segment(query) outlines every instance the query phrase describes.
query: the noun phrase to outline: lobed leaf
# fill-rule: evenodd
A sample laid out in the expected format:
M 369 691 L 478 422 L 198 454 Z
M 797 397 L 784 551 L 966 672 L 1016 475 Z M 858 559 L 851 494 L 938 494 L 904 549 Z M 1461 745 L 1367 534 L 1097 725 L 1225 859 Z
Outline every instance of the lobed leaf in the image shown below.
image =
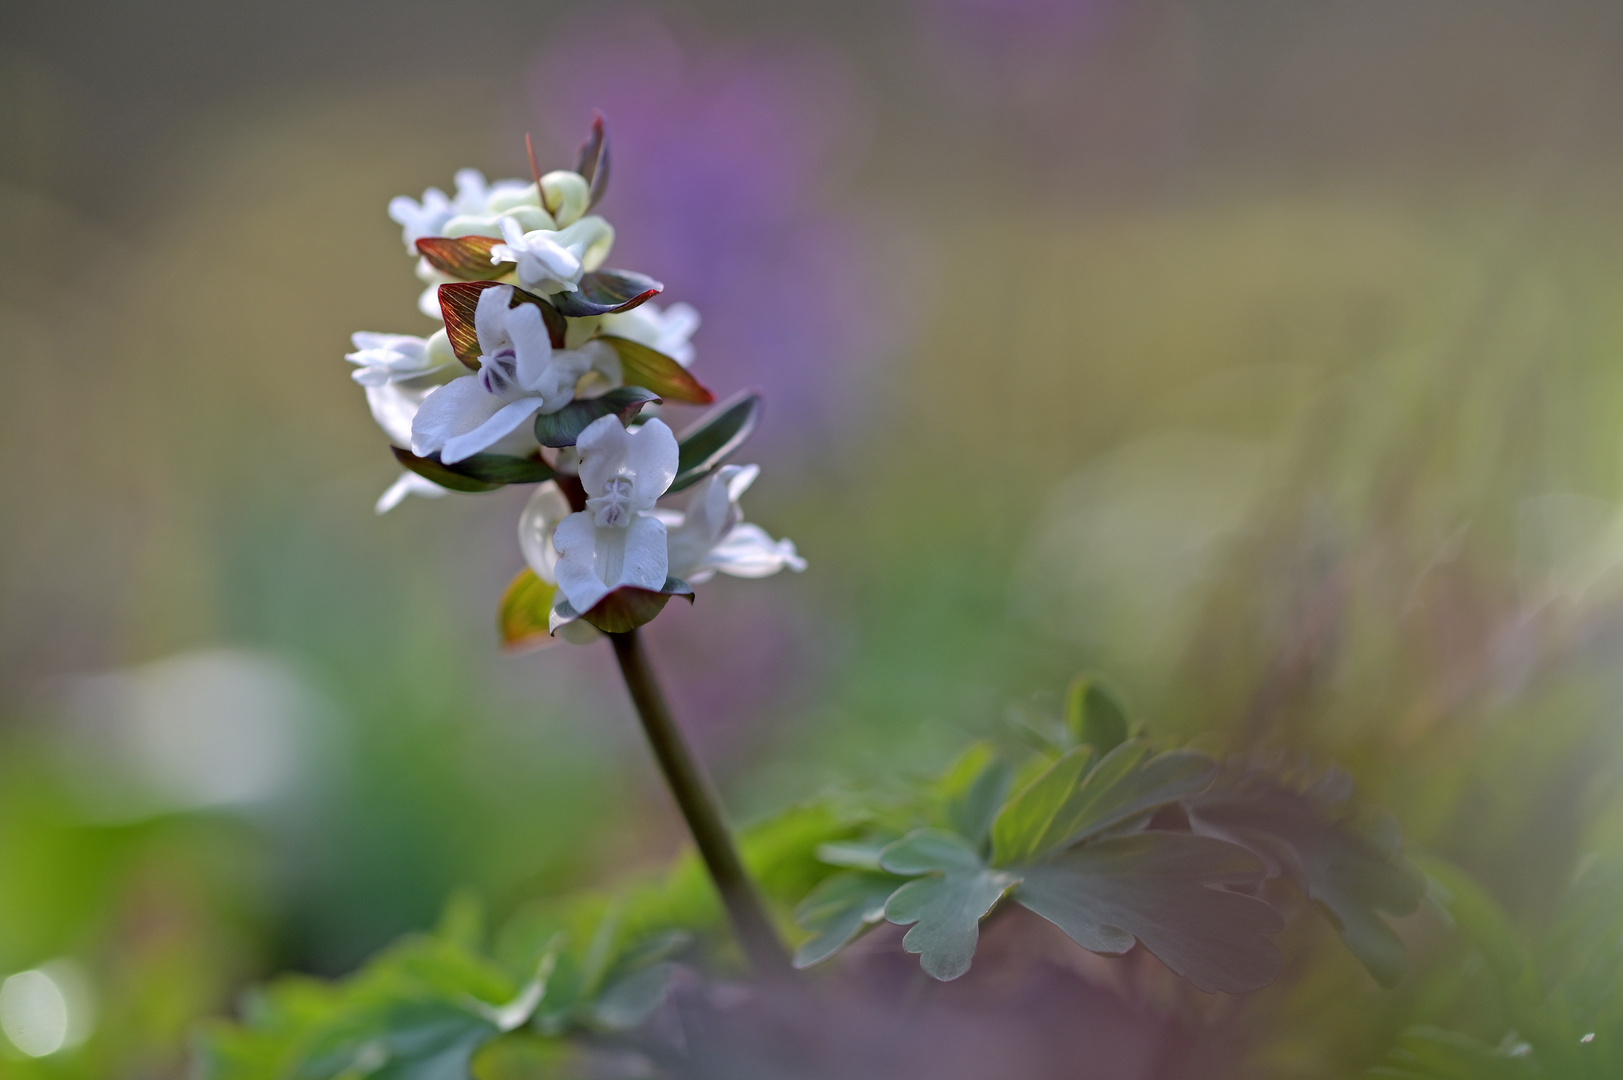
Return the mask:
M 748 392 L 736 400 L 723 405 L 705 417 L 681 438 L 679 445 L 678 471 L 669 491 L 676 492 L 689 487 L 703 479 L 720 466 L 753 432 L 761 414 L 762 396 L 757 392 Z
M 442 284 L 437 292 L 449 341 L 458 359 L 470 370 L 478 371 L 481 352 L 474 316 L 483 290 L 503 284 L 495 281 L 466 281 Z M 520 303 L 530 303 L 539 306 L 553 347 L 562 348 L 565 341 L 566 324 L 563 317 L 544 299 L 514 286 L 510 307 Z
M 1006 803 L 996 816 L 991 829 L 993 864 L 1003 866 L 1027 861 L 1039 855 L 1068 834 L 1067 820 L 1056 826 L 1056 820 L 1076 792 L 1076 788 L 1095 758 L 1092 746 L 1081 746 L 1068 752 L 1054 762 Z
M 1210 886 L 1260 879 L 1265 867 L 1239 846 L 1204 837 L 1172 832 L 1145 831 L 1126 836 L 1108 838 L 1060 852 L 1043 862 L 1023 868 L 1014 900 L 1059 927 L 1080 946 L 1096 953 L 1116 956 L 1131 949 L 1136 939 L 1174 971 L 1205 992 L 1241 993 L 1273 982 L 1283 961 L 1276 945 L 1265 935 L 1283 929 L 1283 920 L 1270 906 L 1256 898 Z
M 645 387 L 669 401 L 691 404 L 711 404 L 715 396 L 675 360 L 640 343 L 612 335 L 602 335 L 598 339 L 608 344 L 616 350 L 622 365 L 624 384 Z
M 575 445 L 578 436 L 588 425 L 603 416 L 616 414 L 625 425 L 647 404 L 661 402 L 660 398 L 650 390 L 639 386 L 623 386 L 594 398 L 577 399 L 555 412 L 536 416 L 534 428 L 537 439 L 544 446 L 555 448 Z
M 527 566 L 513 580 L 504 592 L 499 607 L 498 624 L 503 646 L 508 651 L 522 651 L 550 645 L 557 642 L 548 629 L 550 613 L 557 593 L 556 585 L 542 580 Z
M 887 901 L 903 882 L 899 877 L 873 873 L 847 872 L 833 875 L 821 882 L 798 906 L 795 913 L 797 924 L 814 935 L 795 952 L 792 964 L 797 968 L 806 968 L 826 960 L 874 925 L 884 921 Z
M 1273 876 L 1286 874 L 1333 919 L 1348 947 L 1383 986 L 1393 986 L 1403 977 L 1404 945 L 1379 914 L 1405 915 L 1415 911 L 1425 890 L 1421 875 L 1395 851 L 1349 815 L 1336 816 L 1334 808 L 1261 773 L 1252 771 L 1230 776 L 1208 792 L 1185 803 L 1194 831 L 1238 844 L 1262 858 Z
M 1019 880 L 1016 875 L 988 868 L 962 838 L 942 830 L 917 830 L 886 848 L 880 860 L 883 868 L 899 875 L 933 874 L 904 884 L 891 895 L 885 906 L 885 918 L 896 925 L 912 925 L 903 939 L 903 950 L 920 955 L 921 968 L 934 978 L 948 982 L 968 972 L 978 941 L 978 924 Z
M 1135 740 L 1118 746 L 1088 771 L 1092 747 L 1080 747 L 1065 754 L 1012 799 L 993 827 L 995 865 L 1010 865 L 1105 832 L 1207 788 L 1215 774 L 1215 763 L 1203 755 L 1188 751 L 1170 751 L 1154 757 L 1148 744 Z
M 436 270 L 464 282 L 495 280 L 512 272 L 517 268 L 514 262 L 492 262 L 492 247 L 505 242 L 500 237 L 465 236 L 461 237 L 421 237 L 415 243 L 419 252 Z
M 601 269 L 585 273 L 580 279 L 577 290 L 560 292 L 552 295 L 550 302 L 560 314 L 570 317 L 588 317 L 626 311 L 636 307 L 663 291 L 663 284 L 649 276 L 629 271 L 609 269 Z

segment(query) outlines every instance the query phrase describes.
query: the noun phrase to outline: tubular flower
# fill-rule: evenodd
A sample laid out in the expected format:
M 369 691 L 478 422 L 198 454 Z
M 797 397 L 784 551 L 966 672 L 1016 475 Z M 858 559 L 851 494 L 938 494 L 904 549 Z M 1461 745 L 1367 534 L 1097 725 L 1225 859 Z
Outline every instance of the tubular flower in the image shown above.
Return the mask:
M 367 332 L 357 332 L 351 335 L 355 350 L 344 357 L 358 366 L 351 376 L 359 384 L 370 387 L 417 378 L 430 374 L 455 362 L 455 357 L 444 329 L 426 338 L 416 336 Z
M 552 534 L 557 555 L 554 571 L 558 589 L 576 614 L 585 613 L 615 589 L 627 586 L 656 591 L 663 589 L 669 575 L 665 525 L 649 511 L 670 486 L 677 472 L 678 448 L 674 435 L 662 421 L 653 418 L 635 429 L 625 429 L 616 415 L 597 418 L 580 433 L 577 443 L 581 484 L 587 495 L 585 509 L 565 517 Z M 574 616 L 554 608 L 551 621 L 554 630 Z
M 691 583 L 703 583 L 719 572 L 742 578 L 768 577 L 786 568 L 800 573 L 807 565 L 789 539 L 774 540 L 759 526 L 743 522 L 738 500 L 760 473 L 757 465 L 724 466 L 695 489 L 685 512 L 661 511 L 659 515 L 668 527 L 668 572 Z
M 628 311 L 603 315 L 600 324 L 603 333 L 630 339 L 671 357 L 684 367 L 690 367 L 696 354 L 690 338 L 700 325 L 700 315 L 692 305 L 682 302 L 674 303 L 663 309 L 653 302 L 646 302 Z
M 577 290 L 582 274 L 601 265 L 613 244 L 614 230 L 603 218 L 594 215 L 583 217 L 562 229 L 525 231 L 511 216 L 501 218 L 499 223 L 505 242 L 491 248 L 491 261 L 496 264 L 510 262 L 517 263 L 516 273 L 520 287 L 530 292 L 545 295 Z
M 479 371 L 453 380 L 426 395 L 412 422 L 411 452 L 424 457 L 437 453 L 446 465 L 498 446 L 501 452 L 525 455 L 535 450 L 535 439 L 521 426 L 537 413 L 554 413 L 573 400 L 576 382 L 592 368 L 606 347 L 595 343 L 576 350 L 554 350 L 539 308 L 525 302 L 511 308 L 512 286 L 495 286 L 482 292 L 474 316 L 481 351 Z

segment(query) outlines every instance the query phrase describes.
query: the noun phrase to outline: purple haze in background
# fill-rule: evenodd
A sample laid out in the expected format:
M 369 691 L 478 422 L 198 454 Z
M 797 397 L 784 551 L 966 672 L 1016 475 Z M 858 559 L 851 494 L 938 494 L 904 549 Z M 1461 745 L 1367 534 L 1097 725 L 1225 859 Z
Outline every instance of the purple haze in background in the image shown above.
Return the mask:
M 675 34 L 651 17 L 593 21 L 557 36 L 535 63 L 530 83 L 533 114 L 554 148 L 549 160 L 570 162 L 595 110 L 604 113 L 611 141 L 612 178 L 602 211 L 618 231 L 611 265 L 653 274 L 669 286 L 658 302 L 688 301 L 701 312 L 694 372 L 722 398 L 750 386 L 766 392 L 766 417 L 739 460 L 765 462 L 764 486 L 791 477 L 798 451 L 808 455 L 826 440 L 846 436 L 884 382 L 871 377 L 900 344 L 907 324 L 882 292 L 872 226 L 828 193 L 863 143 L 863 102 L 839 58 L 803 47 L 723 46 Z M 768 737 L 794 700 L 825 666 L 818 633 L 784 610 L 782 583 L 721 580 L 705 585 L 695 610 L 672 610 L 648 628 L 660 671 L 670 679 L 674 706 L 711 766 L 724 773 Z M 671 418 L 680 430 L 695 414 L 685 411 Z
M 695 372 L 723 398 L 751 385 L 767 391 L 767 421 L 755 436 L 756 446 L 806 442 L 844 429 L 856 411 L 843 405 L 896 344 L 894 322 L 880 314 L 895 307 L 876 293 L 876 259 L 863 224 L 846 206 L 830 205 L 823 194 L 861 142 L 861 102 L 838 58 L 802 47 L 720 46 L 677 37 L 653 19 L 598 20 L 551 43 L 533 67 L 531 104 L 557 151 L 570 159 L 595 109 L 606 115 L 611 141 L 614 173 L 603 211 L 618 231 L 612 265 L 653 274 L 669 286 L 660 302 L 689 301 L 701 312 Z

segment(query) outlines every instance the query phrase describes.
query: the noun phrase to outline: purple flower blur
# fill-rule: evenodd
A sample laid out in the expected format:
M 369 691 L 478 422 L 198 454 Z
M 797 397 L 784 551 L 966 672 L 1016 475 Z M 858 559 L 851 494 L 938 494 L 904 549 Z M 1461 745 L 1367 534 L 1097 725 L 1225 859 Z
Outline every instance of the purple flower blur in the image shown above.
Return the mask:
M 776 408 L 764 438 L 828 433 L 844 425 L 857 410 L 843 408 L 863 376 L 895 342 L 895 306 L 878 295 L 870 228 L 848 211 L 828 207 L 819 200 L 862 134 L 852 120 L 864 111 L 842 63 L 829 55 L 805 50 L 730 49 L 680 40 L 651 18 L 604 25 L 601 18 L 575 32 L 562 34 L 535 64 L 531 89 L 537 115 L 574 126 L 548 132 L 558 146 L 572 148 L 578 122 L 600 109 L 609 121 L 615 174 L 605 211 L 624 239 L 612 261 L 653 274 L 669 285 L 664 300 L 692 302 L 704 318 L 696 340 L 701 377 L 724 395 L 745 385 L 760 385 Z

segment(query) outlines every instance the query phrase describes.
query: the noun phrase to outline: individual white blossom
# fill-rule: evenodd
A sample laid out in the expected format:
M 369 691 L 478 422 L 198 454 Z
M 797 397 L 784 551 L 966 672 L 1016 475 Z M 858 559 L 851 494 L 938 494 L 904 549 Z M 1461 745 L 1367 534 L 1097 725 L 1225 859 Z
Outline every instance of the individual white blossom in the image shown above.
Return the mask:
M 495 245 L 491 252 L 492 263 L 515 262 L 519 285 L 529 292 L 544 295 L 576 290 L 583 274 L 600 266 L 608 254 L 614 240 L 614 230 L 603 218 L 593 215 L 584 217 L 561 229 L 524 231 L 519 222 L 510 217 L 503 217 L 499 223 L 505 243 Z
M 427 338 L 410 335 L 358 332 L 351 335 L 355 351 L 346 354 L 346 359 L 358 366 L 351 376 L 357 383 L 369 387 L 422 377 L 453 364 L 456 359 L 445 330 L 441 329 Z
M 700 315 L 693 306 L 684 302 L 674 303 L 662 309 L 654 302 L 646 302 L 628 311 L 607 314 L 600 317 L 600 332 L 635 341 L 673 358 L 684 367 L 690 367 L 696 354 L 690 338 L 700 325 Z
M 415 241 L 423 237 L 443 235 L 444 224 L 454 215 L 453 205 L 443 191 L 432 186 L 424 192 L 421 202 L 406 196 L 398 196 L 390 200 L 388 211 L 390 218 L 402 225 L 402 237 L 407 251 L 416 254 Z
M 599 342 L 574 350 L 554 350 L 538 306 L 524 302 L 511 308 L 512 286 L 500 285 L 482 291 L 474 316 L 481 352 L 478 372 L 455 379 L 427 393 L 411 424 L 411 452 L 423 457 L 438 453 L 442 462 L 452 464 L 476 453 L 489 451 L 523 456 L 536 448 L 535 440 L 525 425 L 537 413 L 554 413 L 572 400 L 578 380 L 613 351 Z
M 570 504 L 555 482 L 549 481 L 537 486 L 520 517 L 518 531 L 521 550 L 528 565 L 539 579 L 549 584 L 556 585 L 557 550 L 553 543 L 553 534 L 556 528 L 571 512 Z M 587 644 L 601 636 L 596 628 L 584 620 L 572 620 L 556 628 L 557 636 L 573 644 Z
M 742 578 L 759 578 L 772 575 L 786 568 L 799 572 L 807 567 L 789 539 L 774 540 L 760 527 L 743 521 L 738 501 L 760 473 L 757 465 L 723 466 L 696 488 L 684 512 L 661 510 L 657 512 L 668 528 L 668 573 L 694 584 L 709 580 L 718 572 Z
M 557 553 L 554 572 L 560 593 L 577 614 L 587 612 L 614 589 L 629 586 L 658 591 L 669 577 L 666 526 L 649 512 L 676 477 L 678 445 L 669 427 L 656 418 L 628 431 L 613 415 L 599 418 L 582 431 L 576 442 L 580 480 L 587 495 L 585 510 L 568 515 L 554 530 L 552 541 Z M 551 621 L 554 631 L 568 619 L 555 606 Z

